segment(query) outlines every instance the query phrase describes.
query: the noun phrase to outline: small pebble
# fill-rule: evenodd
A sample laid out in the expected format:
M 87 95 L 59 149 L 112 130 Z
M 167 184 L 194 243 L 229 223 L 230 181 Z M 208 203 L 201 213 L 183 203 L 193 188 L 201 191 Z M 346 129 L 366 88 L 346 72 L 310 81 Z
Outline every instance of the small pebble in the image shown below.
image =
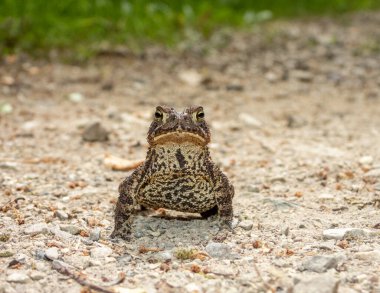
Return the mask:
M 367 229 L 353 228 L 335 228 L 333 229 L 328 229 L 323 231 L 323 237 L 326 239 L 334 239 L 339 240 L 350 237 L 357 238 L 362 237 L 369 236 L 373 233 L 371 231 Z
M 46 274 L 42 272 L 36 271 L 32 271 L 30 274 L 30 278 L 35 281 L 37 281 L 42 279 L 46 277 Z
M 112 252 L 113 252 L 111 248 L 105 246 L 101 246 L 101 247 L 92 248 L 90 253 L 92 258 L 104 258 L 112 254 Z
M 57 210 L 55 213 L 56 216 L 61 220 L 67 220 L 69 217 L 67 213 L 61 210 Z
M 212 257 L 219 258 L 227 258 L 229 257 L 231 253 L 231 249 L 230 248 L 227 244 L 214 242 L 210 242 L 206 247 L 205 249 L 208 254 Z
M 19 283 L 25 283 L 29 281 L 30 279 L 27 275 L 26 273 L 19 271 L 15 272 L 13 272 L 9 275 L 8 275 L 6 279 L 8 282 Z
M 337 293 L 338 291 L 339 281 L 329 274 L 322 274 L 324 275 L 316 276 L 306 279 L 304 279 L 299 282 L 294 286 L 293 293 L 306 293 L 304 292 L 311 293 Z
M 86 127 L 82 135 L 82 139 L 85 141 L 92 142 L 100 142 L 107 141 L 108 139 L 108 132 L 99 122 L 95 122 Z
M 156 259 L 161 262 L 166 262 L 171 261 L 173 257 L 171 252 L 169 251 L 161 251 L 163 252 L 159 252 L 155 255 L 155 259 Z
M 238 226 L 245 230 L 247 230 L 247 231 L 252 229 L 253 225 L 253 221 L 249 220 L 244 220 L 240 222 Z
M 75 103 L 78 103 L 83 101 L 84 97 L 82 94 L 77 92 L 72 92 L 74 93 L 70 93 L 68 99 L 69 97 L 69 100 Z
M 55 260 L 58 259 L 59 255 L 59 253 L 57 247 L 51 247 L 47 249 L 46 248 L 45 255 L 46 257 L 51 260 Z
M 24 233 L 32 236 L 40 234 L 44 234 L 48 233 L 48 227 L 46 223 L 36 223 L 38 224 L 33 224 L 28 226 L 24 229 Z
M 101 230 L 100 228 L 96 228 L 92 230 L 91 231 L 89 236 L 90 240 L 94 241 L 98 241 L 100 239 L 101 235 Z
M 81 230 L 82 229 L 78 227 L 73 225 L 64 225 L 60 226 L 60 229 L 65 232 L 67 232 L 73 235 L 76 235 L 80 233 Z
M 40 260 L 44 259 L 45 257 L 45 251 L 40 249 L 37 249 L 35 252 L 35 259 Z
M 373 157 L 371 156 L 364 156 L 359 159 L 359 163 L 362 165 L 371 165 L 373 162 Z
M 373 169 L 364 174 L 364 178 L 375 178 L 380 177 L 380 168 L 376 168 L 378 169 Z
M 301 270 L 313 271 L 314 272 L 321 273 L 325 272 L 329 269 L 337 267 L 337 265 L 345 259 L 346 258 L 342 255 L 331 255 L 327 256 L 323 255 L 316 255 L 306 260 L 302 265 Z
M 362 252 L 358 252 L 354 254 L 354 258 L 359 259 L 364 261 L 375 262 L 380 262 L 380 250 L 373 250 L 375 251 Z

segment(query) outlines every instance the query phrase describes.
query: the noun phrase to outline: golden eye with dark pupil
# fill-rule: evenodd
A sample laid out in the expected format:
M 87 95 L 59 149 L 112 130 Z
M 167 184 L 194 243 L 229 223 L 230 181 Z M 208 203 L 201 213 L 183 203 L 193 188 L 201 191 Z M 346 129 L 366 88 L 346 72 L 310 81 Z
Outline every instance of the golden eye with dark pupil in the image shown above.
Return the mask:
M 197 119 L 203 119 L 205 116 L 204 112 L 198 112 L 196 116 Z
M 161 112 L 157 111 L 156 110 L 155 114 L 154 114 L 156 119 L 162 119 L 163 118 L 163 114 Z

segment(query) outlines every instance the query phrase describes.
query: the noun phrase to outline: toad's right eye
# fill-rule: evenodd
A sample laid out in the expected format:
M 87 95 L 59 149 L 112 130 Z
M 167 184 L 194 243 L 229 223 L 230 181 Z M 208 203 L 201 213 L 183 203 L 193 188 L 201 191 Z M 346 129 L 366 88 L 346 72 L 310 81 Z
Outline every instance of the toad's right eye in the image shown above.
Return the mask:
M 163 113 L 159 111 L 156 111 L 154 115 L 156 119 L 162 119 L 163 117 Z

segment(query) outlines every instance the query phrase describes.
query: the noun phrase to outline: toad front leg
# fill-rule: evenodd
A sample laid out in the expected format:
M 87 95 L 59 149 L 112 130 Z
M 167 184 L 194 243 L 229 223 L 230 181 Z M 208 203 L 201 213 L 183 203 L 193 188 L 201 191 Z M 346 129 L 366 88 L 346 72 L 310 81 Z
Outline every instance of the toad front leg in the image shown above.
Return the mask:
M 213 166 L 215 182 L 216 180 L 214 189 L 216 202 L 218 209 L 220 223 L 223 228 L 227 226 L 230 230 L 232 228 L 233 212 L 232 200 L 234 196 L 234 187 L 230 183 L 228 179 L 224 174 L 217 166 Z
M 131 231 L 131 227 L 133 220 L 133 215 L 135 212 L 135 208 L 137 204 L 135 194 L 139 181 L 142 175 L 143 166 L 140 166 L 128 177 L 120 184 L 119 189 L 119 197 L 116 205 L 115 214 L 115 224 L 114 229 L 110 237 L 112 238 L 119 237 L 126 240 L 130 238 Z

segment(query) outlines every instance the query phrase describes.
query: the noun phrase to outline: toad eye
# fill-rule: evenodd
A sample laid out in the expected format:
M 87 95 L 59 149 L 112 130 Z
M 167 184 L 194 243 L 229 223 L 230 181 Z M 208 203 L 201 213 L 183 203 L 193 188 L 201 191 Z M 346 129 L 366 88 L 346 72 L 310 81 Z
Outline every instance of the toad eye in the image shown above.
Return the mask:
M 199 120 L 204 119 L 205 115 L 203 111 L 201 111 L 196 114 L 196 118 Z
M 156 119 L 161 120 L 163 117 L 163 113 L 159 111 L 156 111 L 154 115 Z

